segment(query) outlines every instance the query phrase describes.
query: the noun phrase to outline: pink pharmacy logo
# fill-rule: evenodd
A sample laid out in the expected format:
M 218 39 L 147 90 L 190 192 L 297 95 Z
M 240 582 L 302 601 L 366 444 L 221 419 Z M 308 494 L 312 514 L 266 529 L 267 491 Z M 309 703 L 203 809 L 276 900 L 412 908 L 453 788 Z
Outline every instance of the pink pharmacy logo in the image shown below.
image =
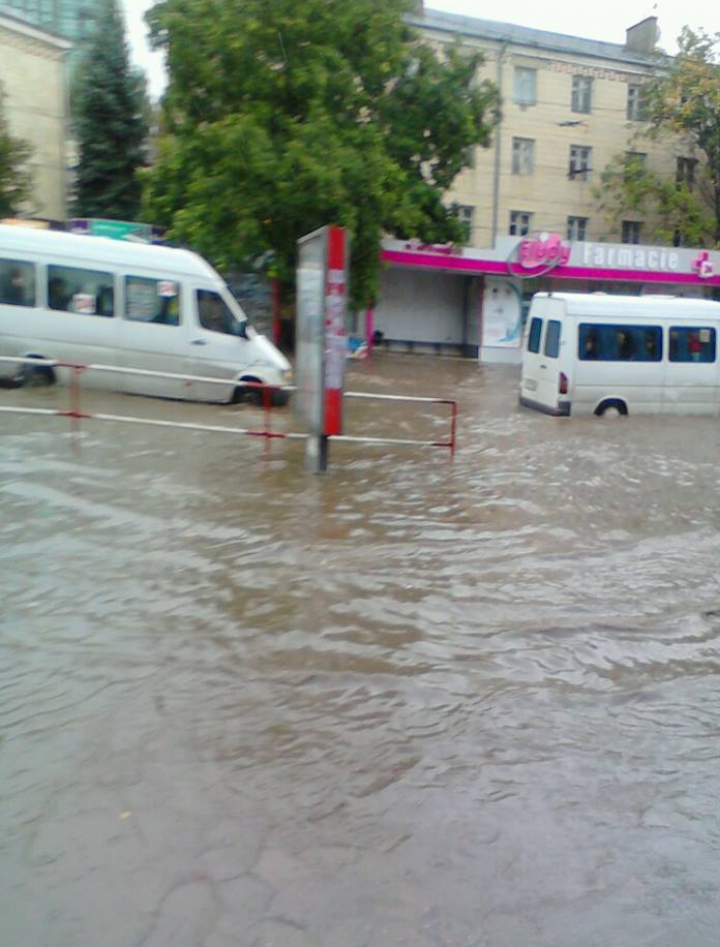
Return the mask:
M 534 269 L 544 266 L 562 265 L 568 262 L 571 252 L 571 247 L 563 243 L 561 237 L 556 234 L 542 234 L 540 237 L 522 240 L 519 250 L 519 263 L 525 269 Z
M 700 252 L 693 262 L 692 267 L 698 274 L 699 278 L 709 278 L 714 274 L 713 265 L 708 252 L 709 251 L 705 250 Z

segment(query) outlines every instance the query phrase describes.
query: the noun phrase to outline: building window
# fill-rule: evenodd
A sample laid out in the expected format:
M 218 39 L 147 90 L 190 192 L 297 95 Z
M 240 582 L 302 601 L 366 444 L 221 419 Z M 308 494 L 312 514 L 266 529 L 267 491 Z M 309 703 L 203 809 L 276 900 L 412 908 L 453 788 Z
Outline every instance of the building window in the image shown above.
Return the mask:
M 525 236 L 529 234 L 531 230 L 532 214 L 528 212 L 518 211 L 510 211 L 510 218 L 509 234 L 513 236 Z
M 571 111 L 586 114 L 591 112 L 592 88 L 592 77 L 575 75 L 572 80 Z
M 512 173 L 516 175 L 529 175 L 533 173 L 534 167 L 534 147 L 535 143 L 533 139 L 521 138 L 512 138 Z
M 571 145 L 570 149 L 569 170 L 568 174 L 571 179 L 587 180 L 591 169 L 591 148 L 577 145 Z
M 474 221 L 474 215 L 475 207 L 466 205 L 459 205 L 456 210 L 456 214 L 463 228 L 464 234 L 463 240 L 466 245 L 472 245 Z
M 567 219 L 567 240 L 581 242 L 585 240 L 588 220 L 586 217 L 569 216 Z
M 693 191 L 695 183 L 695 174 L 697 163 L 697 159 L 682 157 L 678 157 L 676 167 L 676 184 L 678 188 L 684 184 L 688 191 Z
M 516 66 L 514 70 L 514 102 L 526 106 L 531 105 L 535 105 L 537 100 L 536 90 L 537 86 L 537 69 Z
M 639 121 L 643 120 L 642 92 L 642 86 L 638 84 L 629 84 L 627 94 L 627 109 L 626 116 L 628 120 L 635 121 Z
M 641 222 L 625 220 L 626 221 L 622 221 L 622 233 L 621 242 L 625 244 L 639 244 L 641 241 L 641 230 L 642 226 Z
M 647 155 L 645 153 L 633 152 L 626 152 L 625 157 L 625 181 L 639 180 L 645 172 Z

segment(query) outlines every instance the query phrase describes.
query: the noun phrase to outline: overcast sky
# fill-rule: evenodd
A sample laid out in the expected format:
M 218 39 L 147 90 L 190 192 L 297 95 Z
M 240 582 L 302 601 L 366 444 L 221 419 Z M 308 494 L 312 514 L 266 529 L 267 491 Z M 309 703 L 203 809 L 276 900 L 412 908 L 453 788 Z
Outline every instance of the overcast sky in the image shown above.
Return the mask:
M 494 20 L 500 19 L 519 25 L 621 44 L 625 38 L 625 29 L 651 15 L 657 16 L 661 34 L 660 47 L 671 53 L 676 51 L 676 39 L 684 25 L 711 33 L 720 33 L 720 4 L 713 0 L 659 0 L 655 3 L 644 0 L 592 0 L 588 3 L 568 0 L 515 0 L 504 9 L 494 0 L 425 0 L 426 8 Z M 161 55 L 151 53 L 147 44 L 147 30 L 143 15 L 153 4 L 153 0 L 122 0 L 126 14 L 133 61 L 144 68 L 148 76 L 151 95 L 156 98 L 161 94 L 165 81 Z

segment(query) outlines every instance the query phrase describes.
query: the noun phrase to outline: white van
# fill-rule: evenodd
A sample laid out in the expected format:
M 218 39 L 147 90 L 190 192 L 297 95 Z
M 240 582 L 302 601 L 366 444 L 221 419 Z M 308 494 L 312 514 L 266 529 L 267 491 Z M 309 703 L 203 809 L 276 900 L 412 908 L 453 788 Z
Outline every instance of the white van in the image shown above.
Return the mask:
M 205 260 L 190 251 L 17 226 L 0 226 L 0 356 L 28 357 L 222 379 L 226 385 L 112 371 L 90 371 L 83 374 L 83 383 L 130 393 L 199 401 L 260 400 L 259 390 L 246 387 L 246 381 L 279 386 L 291 384 L 290 364 L 271 342 L 254 330 L 220 276 Z M 20 384 L 39 375 L 50 381 L 67 381 L 69 370 L 61 368 L 33 368 L 9 362 L 0 362 L 0 376 L 8 383 Z M 287 392 L 273 392 L 274 404 L 287 403 Z
M 720 328 L 720 302 L 667 296 L 631 296 L 561 293 L 537 293 L 533 298 L 524 335 L 520 403 L 552 415 L 602 415 L 607 412 L 625 415 L 637 413 L 720 414 L 720 365 L 717 345 Z

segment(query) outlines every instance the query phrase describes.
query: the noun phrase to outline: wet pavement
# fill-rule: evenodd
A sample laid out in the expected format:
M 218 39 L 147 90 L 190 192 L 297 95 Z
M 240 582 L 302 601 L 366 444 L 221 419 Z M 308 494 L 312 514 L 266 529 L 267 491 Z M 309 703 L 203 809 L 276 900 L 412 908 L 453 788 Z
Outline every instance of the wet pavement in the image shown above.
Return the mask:
M 443 449 L 333 443 L 327 476 L 306 475 L 302 444 L 89 420 L 74 451 L 67 419 L 0 414 L 0 947 L 715 947 L 720 935 L 720 690 L 720 421 L 708 418 L 552 419 L 517 407 L 518 369 L 382 352 L 350 367 L 349 389 L 459 399 L 459 449 L 453 461 Z M 439 439 L 447 434 L 447 411 L 437 406 L 349 402 L 347 433 Z M 93 392 L 82 399 L 86 410 L 244 427 L 263 423 L 257 408 L 179 404 Z M 67 408 L 67 390 L 0 391 L 0 404 Z M 278 429 L 297 430 L 290 410 L 272 413 Z

